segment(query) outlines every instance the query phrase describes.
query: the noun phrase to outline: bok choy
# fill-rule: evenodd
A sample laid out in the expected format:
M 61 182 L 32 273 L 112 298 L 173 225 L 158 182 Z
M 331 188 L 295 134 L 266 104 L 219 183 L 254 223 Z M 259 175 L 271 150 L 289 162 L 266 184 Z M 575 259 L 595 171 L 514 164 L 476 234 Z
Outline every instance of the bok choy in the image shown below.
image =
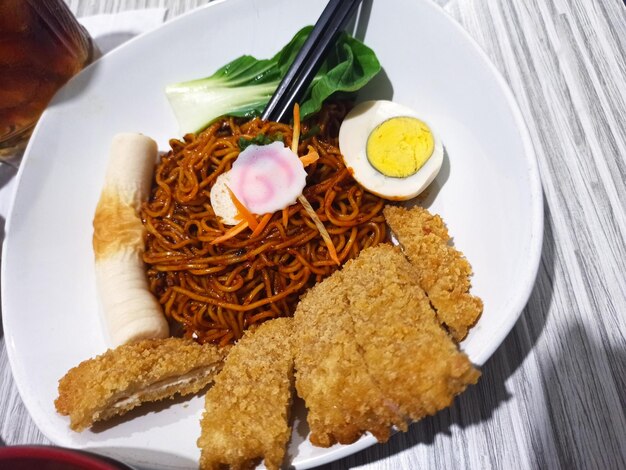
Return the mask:
M 250 118 L 261 114 L 264 108 L 313 28 L 308 26 L 299 31 L 287 45 L 272 58 L 260 60 L 248 55 L 242 56 L 225 65 L 209 77 L 171 85 L 166 88 L 166 94 L 177 118 L 182 133 L 199 132 L 218 118 L 225 115 Z M 343 32 L 310 84 L 300 104 L 302 120 L 320 111 L 323 102 L 335 92 L 355 92 L 361 88 L 380 71 L 380 64 L 374 52 L 362 42 Z

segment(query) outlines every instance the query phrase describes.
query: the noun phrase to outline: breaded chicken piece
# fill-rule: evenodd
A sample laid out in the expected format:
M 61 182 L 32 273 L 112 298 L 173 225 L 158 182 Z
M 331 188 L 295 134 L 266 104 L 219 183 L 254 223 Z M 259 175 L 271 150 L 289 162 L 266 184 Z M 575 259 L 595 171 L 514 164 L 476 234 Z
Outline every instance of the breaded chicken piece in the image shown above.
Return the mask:
M 308 412 L 307 420 L 311 431 L 310 440 L 316 446 L 327 447 L 336 443 L 350 444 L 369 431 L 381 441 L 387 441 L 392 424 L 406 430 L 407 425 L 403 418 L 391 404 L 386 402 L 382 393 L 368 372 L 367 366 L 355 341 L 353 324 L 348 312 L 349 307 L 343 286 L 345 277 L 340 272 L 336 272 L 307 292 L 300 301 L 294 316 L 296 352 L 295 356 L 297 393 L 305 401 Z
M 387 399 L 398 407 L 403 414 L 416 421 L 451 405 L 455 396 L 464 391 L 467 385 L 476 383 L 480 375 L 440 325 L 424 293 L 417 283 L 415 270 L 398 247 L 379 245 L 361 252 L 358 258 L 347 263 L 342 270 L 344 282 L 342 288 L 350 304 L 348 311 L 354 325 L 354 337 L 363 355 L 368 370 Z
M 145 402 L 156 401 L 171 397 L 177 393 L 183 395 L 196 393 L 213 381 L 222 366 L 227 350 L 210 344 L 200 345 L 190 340 L 178 338 L 144 340 L 120 346 L 92 359 L 87 360 L 70 370 L 59 382 L 59 395 L 55 402 L 56 410 L 63 415 L 69 415 L 71 428 L 76 431 L 81 431 L 99 421 L 123 414 Z
M 311 433 L 310 440 L 314 445 L 327 446 L 337 442 L 348 443 L 353 441 L 369 430 L 380 440 L 387 440 L 393 423 L 402 430 L 408 429 L 403 418 L 418 420 L 450 405 L 455 396 L 477 380 L 480 374 L 439 324 L 427 298 L 417 283 L 416 271 L 399 249 L 388 245 L 380 245 L 362 251 L 356 259 L 348 262 L 343 268 L 308 291 L 301 300 L 294 315 L 296 354 L 296 386 L 298 393 L 305 401 Z
M 267 469 L 278 469 L 283 462 L 286 446 L 291 434 L 288 418 L 292 400 L 293 384 L 293 369 L 292 318 L 278 318 L 266 322 L 253 331 L 248 330 L 231 350 L 223 368 L 205 398 L 205 410 L 201 423 L 201 435 L 197 442 L 201 450 L 200 469 L 217 469 L 221 468 L 244 469 L 253 468 L 264 458 Z
M 465 338 L 469 328 L 475 324 L 483 309 L 482 300 L 468 293 L 470 286 L 471 266 L 462 253 L 449 245 L 450 237 L 441 217 L 429 213 L 426 209 L 416 206 L 409 210 L 398 206 L 387 206 L 384 210 L 385 219 L 401 245 L 404 252 L 416 269 L 420 286 L 425 291 L 441 322 L 445 324 L 455 341 L 459 342 Z

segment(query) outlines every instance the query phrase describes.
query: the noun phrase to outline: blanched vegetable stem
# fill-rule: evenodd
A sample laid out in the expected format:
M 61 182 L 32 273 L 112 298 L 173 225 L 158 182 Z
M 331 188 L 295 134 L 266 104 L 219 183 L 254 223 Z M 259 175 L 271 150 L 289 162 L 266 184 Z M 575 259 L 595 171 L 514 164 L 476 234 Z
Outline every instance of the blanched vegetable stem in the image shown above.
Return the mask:
M 307 26 L 298 32 L 290 42 L 271 59 L 260 60 L 248 55 L 242 56 L 225 65 L 209 77 L 171 85 L 166 88 L 166 94 L 178 120 L 181 133 L 199 132 L 216 119 L 224 115 L 243 117 L 259 116 L 310 33 L 313 27 Z M 344 33 L 338 40 L 311 83 L 301 103 L 302 118 L 305 119 L 319 111 L 324 101 L 336 92 L 356 92 L 381 70 L 381 66 L 374 52 L 358 40 Z

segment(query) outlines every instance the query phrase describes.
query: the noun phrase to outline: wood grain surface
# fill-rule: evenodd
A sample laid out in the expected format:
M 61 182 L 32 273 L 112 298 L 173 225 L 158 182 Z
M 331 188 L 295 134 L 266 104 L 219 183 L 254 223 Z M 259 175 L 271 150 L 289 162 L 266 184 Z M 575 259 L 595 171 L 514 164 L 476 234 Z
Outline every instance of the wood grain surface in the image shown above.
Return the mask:
M 626 469 L 626 43 L 626 7 L 621 0 L 439 0 L 446 10 L 476 39 L 502 73 L 515 94 L 534 141 L 544 189 L 545 225 L 543 252 L 536 285 L 524 313 L 509 336 L 483 368 L 483 379 L 459 398 L 453 407 L 412 426 L 407 434 L 396 434 L 386 445 L 378 445 L 326 466 L 330 469 L 357 468 L 404 469 L 421 468 L 452 469 Z M 14 387 L 3 341 L 0 337 L 0 437 L 6 444 L 47 443 L 30 419 Z M 142 8 L 168 7 L 167 19 L 209 1 L 205 0 L 66 0 L 77 16 Z

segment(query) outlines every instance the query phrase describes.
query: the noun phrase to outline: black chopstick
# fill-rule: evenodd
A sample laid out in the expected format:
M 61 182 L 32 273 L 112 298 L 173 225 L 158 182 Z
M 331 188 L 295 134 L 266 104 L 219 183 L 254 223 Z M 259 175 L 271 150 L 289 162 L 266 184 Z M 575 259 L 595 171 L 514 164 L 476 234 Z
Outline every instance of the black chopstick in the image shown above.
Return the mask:
M 278 90 L 273 97 L 273 109 L 267 113 L 266 119 L 277 121 L 286 120 L 291 114 L 294 104 L 299 101 L 333 45 L 341 31 L 356 8 L 362 0 L 331 0 L 314 28 L 316 34 L 311 33 L 313 39 L 305 49 L 304 45 L 298 56 L 302 55 L 302 58 L 297 57 L 283 80 L 287 84 Z
M 266 106 L 261 119 L 269 120 L 284 95 L 289 88 L 296 75 L 301 69 L 320 40 L 332 18 L 344 0 L 330 0 L 323 11 L 310 34 L 295 58 L 293 62 Z
M 330 0 L 292 64 L 267 105 L 262 115 L 263 120 L 280 121 L 289 116 L 295 103 L 300 100 L 343 28 L 362 0 Z

